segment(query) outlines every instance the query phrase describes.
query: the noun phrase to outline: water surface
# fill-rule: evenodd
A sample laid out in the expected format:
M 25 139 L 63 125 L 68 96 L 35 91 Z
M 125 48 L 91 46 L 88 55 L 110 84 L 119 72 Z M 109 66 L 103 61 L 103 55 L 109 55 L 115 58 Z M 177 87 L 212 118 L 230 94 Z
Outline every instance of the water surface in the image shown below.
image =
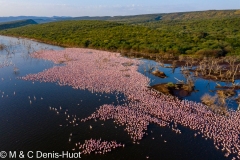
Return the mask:
M 95 93 L 85 90 L 77 90 L 67 86 L 60 86 L 54 83 L 44 83 L 25 81 L 17 78 L 32 73 L 37 73 L 57 65 L 52 62 L 28 57 L 31 52 L 45 49 L 62 50 L 63 48 L 31 41 L 30 40 L 13 38 L 0 36 L 0 42 L 10 46 L 7 50 L 0 51 L 0 64 L 7 60 L 11 65 L 6 67 L 0 68 L 0 126 L 0 150 L 9 151 L 33 151 L 52 152 L 71 151 L 77 141 L 82 143 L 87 139 L 93 138 L 97 139 L 101 138 L 109 141 L 114 140 L 126 144 L 125 148 L 118 148 L 110 153 L 103 155 L 82 155 L 82 159 L 146 159 L 146 155 L 151 159 L 225 159 L 222 152 L 215 149 L 212 141 L 204 139 L 200 137 L 194 137 L 195 131 L 192 131 L 187 128 L 181 127 L 182 134 L 177 134 L 169 128 L 160 128 L 153 124 L 148 127 L 148 136 L 145 136 L 139 144 L 133 144 L 123 126 L 117 126 L 112 120 L 104 121 L 88 121 L 84 123 L 78 123 L 78 126 L 70 125 L 66 120 L 66 116 L 64 113 L 67 109 L 69 116 L 73 115 L 81 119 L 87 117 L 103 104 L 122 104 L 117 100 L 121 100 L 125 97 L 121 93 L 117 98 L 115 94 Z M 149 74 L 145 74 L 152 79 L 151 85 L 164 82 L 174 81 L 174 76 L 181 80 L 181 75 L 179 69 L 176 69 L 176 74 L 172 76 L 171 69 L 165 68 L 161 68 L 169 77 L 165 79 L 161 79 Z M 198 80 L 196 86 L 200 91 L 186 98 L 197 101 L 204 92 L 199 89 L 205 87 L 207 81 L 203 80 Z M 56 108 L 62 108 L 59 114 L 49 109 L 50 106 Z M 155 62 L 144 59 L 145 64 Z M 69 141 L 69 134 L 73 135 L 70 143 Z M 138 71 L 142 72 L 141 65 Z M 13 71 L 15 66 L 18 71 Z M 168 143 L 163 143 L 165 139 Z M 92 129 L 88 128 L 91 124 Z M 110 98 L 102 98 L 106 96 Z

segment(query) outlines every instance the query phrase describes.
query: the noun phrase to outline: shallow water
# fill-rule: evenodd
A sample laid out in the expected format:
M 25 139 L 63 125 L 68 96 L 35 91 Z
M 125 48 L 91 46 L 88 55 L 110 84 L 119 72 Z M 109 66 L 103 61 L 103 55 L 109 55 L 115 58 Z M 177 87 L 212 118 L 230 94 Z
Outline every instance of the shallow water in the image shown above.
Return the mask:
M 101 138 L 109 141 L 114 140 L 126 144 L 125 148 L 118 148 L 110 153 L 103 155 L 82 155 L 82 159 L 146 159 L 146 155 L 151 159 L 225 159 L 222 152 L 215 149 L 212 141 L 193 136 L 195 132 L 185 128 L 180 128 L 183 134 L 177 134 L 169 128 L 161 128 L 154 125 L 150 125 L 148 131 L 149 135 L 144 137 L 139 144 L 134 144 L 122 126 L 118 126 L 110 120 L 106 121 L 88 121 L 84 123 L 78 123 L 78 126 L 72 126 L 66 120 L 66 116 L 64 112 L 68 110 L 69 116 L 76 115 L 79 119 L 87 117 L 103 104 L 122 103 L 116 100 L 120 100 L 124 99 L 124 95 L 120 94 L 117 98 L 115 94 L 93 93 L 86 90 L 77 90 L 67 86 L 60 86 L 54 83 L 43 83 L 26 81 L 16 78 L 31 73 L 37 73 L 51 67 L 56 66 L 53 62 L 30 58 L 27 54 L 35 51 L 45 49 L 63 49 L 63 48 L 26 40 L 19 39 L 0 36 L 0 43 L 11 44 L 9 50 L 16 54 L 9 54 L 5 51 L 0 51 L 0 63 L 7 60 L 12 64 L 11 66 L 0 68 L 0 137 L 0 151 L 29 151 L 56 152 L 71 151 L 76 142 L 83 142 L 87 139 L 93 138 L 97 139 Z M 160 79 L 150 74 L 145 75 L 155 80 L 150 84 L 155 84 L 161 82 L 169 82 L 170 79 L 174 81 L 174 76 L 181 80 L 179 69 L 176 69 L 176 75 L 171 75 L 171 69 L 165 68 L 161 68 L 169 77 L 165 79 Z M 204 92 L 200 91 L 189 96 L 192 100 L 196 100 Z M 197 88 L 203 88 L 207 82 L 197 81 Z M 58 109 L 59 114 L 48 108 L 50 106 Z M 69 143 L 69 134 L 73 134 L 71 141 Z M 14 73 L 14 67 L 19 69 Z M 155 63 L 152 61 L 147 61 L 147 63 Z M 60 105 L 63 109 L 59 111 Z M 88 128 L 91 124 L 92 129 Z M 111 98 L 104 98 L 106 96 Z M 139 69 L 141 71 L 141 65 Z
M 142 59 L 143 63 L 139 68 L 139 72 L 143 73 L 143 74 L 151 79 L 150 87 L 151 86 L 156 84 L 172 82 L 175 83 L 179 82 L 174 78 L 176 78 L 180 80 L 186 80 L 182 74 L 180 70 L 180 67 L 176 68 L 174 72 L 173 72 L 172 68 L 168 68 L 159 66 L 155 61 L 151 60 L 143 60 Z M 198 91 L 194 92 L 193 92 L 189 95 L 185 97 L 181 97 L 182 99 L 193 100 L 191 101 L 201 102 L 201 97 L 206 93 L 210 94 L 211 95 L 215 95 L 216 92 L 213 90 L 216 90 L 215 86 L 217 86 L 215 81 L 203 79 L 204 78 L 197 78 L 195 82 L 195 89 Z M 144 69 L 148 68 L 149 65 L 153 66 L 157 66 L 158 69 L 166 74 L 168 76 L 165 78 L 160 78 L 148 72 L 144 72 Z M 240 90 L 236 90 L 237 94 L 227 101 L 229 108 L 236 110 L 238 106 L 238 105 L 234 99 L 236 98 L 239 93 L 240 95 Z M 230 85 L 225 82 L 218 82 L 221 86 Z M 240 84 L 240 80 L 235 80 L 236 85 L 237 84 Z M 169 66 L 167 65 L 166 65 L 164 66 Z

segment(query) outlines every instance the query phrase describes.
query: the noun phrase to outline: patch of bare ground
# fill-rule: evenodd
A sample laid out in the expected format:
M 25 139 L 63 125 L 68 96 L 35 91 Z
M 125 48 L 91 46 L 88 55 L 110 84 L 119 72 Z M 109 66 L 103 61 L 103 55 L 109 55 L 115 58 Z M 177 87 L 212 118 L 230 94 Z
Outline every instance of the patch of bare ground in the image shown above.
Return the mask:
M 157 70 L 156 70 L 152 72 L 152 74 L 158 77 L 162 78 L 166 78 L 167 77 L 165 73 L 161 71 Z
M 0 50 L 3 50 L 5 47 L 5 45 L 1 44 L 0 45 Z
M 180 98 L 185 97 L 189 95 L 193 92 L 197 90 L 194 90 L 194 86 L 191 86 L 187 84 L 175 84 L 171 82 L 169 83 L 167 83 L 157 84 L 150 87 L 164 94 L 171 95 L 175 96 Z

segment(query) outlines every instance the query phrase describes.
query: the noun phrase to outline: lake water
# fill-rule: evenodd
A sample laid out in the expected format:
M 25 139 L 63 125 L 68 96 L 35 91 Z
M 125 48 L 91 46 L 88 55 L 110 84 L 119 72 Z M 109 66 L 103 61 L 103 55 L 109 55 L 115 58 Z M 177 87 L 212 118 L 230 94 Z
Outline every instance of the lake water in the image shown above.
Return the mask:
M 63 48 L 40 43 L 24 39 L 20 39 L 0 36 L 0 42 L 9 46 L 7 51 L 0 51 L 0 65 L 7 63 L 11 65 L 0 68 L 0 151 L 22 151 L 26 153 L 29 151 L 40 151 L 48 153 L 67 151 L 71 152 L 77 142 L 83 142 L 88 139 L 92 138 L 97 139 L 101 138 L 109 141 L 114 140 L 125 144 L 125 148 L 118 148 L 107 154 L 103 155 L 81 155 L 82 159 L 146 159 L 146 155 L 151 159 L 219 159 L 226 159 L 223 152 L 215 149 L 212 141 L 198 137 L 194 137 L 195 132 L 184 127 L 180 127 L 182 134 L 177 134 L 169 128 L 161 128 L 153 124 L 148 126 L 148 135 L 143 138 L 139 144 L 133 144 L 128 134 L 124 131 L 124 127 L 116 127 L 112 120 L 104 121 L 97 120 L 97 122 L 91 121 L 80 123 L 76 126 L 71 125 L 66 121 L 66 117 L 64 113 L 67 109 L 70 116 L 75 115 L 80 119 L 87 117 L 103 104 L 116 104 L 120 103 L 117 99 L 115 94 L 101 94 L 102 97 L 106 96 L 110 98 L 103 98 L 99 101 L 100 96 L 85 90 L 77 90 L 67 86 L 60 86 L 54 83 L 44 83 L 25 81 L 17 78 L 32 73 L 37 73 L 57 65 L 52 62 L 29 57 L 29 53 L 44 49 L 62 50 Z M 176 69 L 176 74 L 172 74 L 170 68 L 159 68 L 167 74 L 168 78 L 162 79 L 156 77 L 150 74 L 145 74 L 152 79 L 151 85 L 164 82 L 175 81 L 174 77 L 181 79 L 180 69 Z M 207 87 L 206 86 L 208 82 L 199 78 L 196 83 L 196 89 L 201 90 L 185 98 L 189 99 L 199 101 L 199 97 L 206 91 L 200 89 Z M 62 109 L 59 114 L 49 109 L 49 106 Z M 215 83 L 210 81 L 210 88 L 214 87 Z M 139 66 L 139 71 L 143 72 L 143 65 Z M 143 60 L 146 63 L 156 63 L 148 60 Z M 72 132 L 72 138 L 69 143 L 69 137 Z M 232 104 L 232 108 L 236 108 L 236 104 Z M 121 95 L 120 100 L 125 98 Z M 88 129 L 91 124 L 92 129 Z M 165 139 L 168 143 L 163 143 Z

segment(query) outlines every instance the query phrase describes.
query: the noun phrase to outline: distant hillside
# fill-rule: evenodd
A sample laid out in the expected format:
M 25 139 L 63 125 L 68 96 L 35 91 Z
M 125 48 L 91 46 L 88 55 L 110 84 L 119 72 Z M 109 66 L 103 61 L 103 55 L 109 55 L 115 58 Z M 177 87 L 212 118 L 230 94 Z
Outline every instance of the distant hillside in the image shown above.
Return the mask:
M 209 10 L 207 11 L 203 11 L 185 12 L 171 13 L 162 15 L 162 20 L 188 20 L 211 19 L 226 18 L 230 18 L 239 17 L 240 19 L 240 10 Z
M 236 18 L 236 17 L 240 18 L 240 10 L 211 10 L 207 11 L 203 11 L 185 12 L 169 13 L 149 14 L 142 15 L 128 16 L 116 16 L 108 19 L 109 21 L 113 21 L 123 23 L 135 24 L 140 23 L 153 22 L 166 21 L 173 20 L 171 21 L 180 20 L 196 20 L 213 19 L 232 18 Z
M 36 16 L 17 16 L 15 17 L 11 16 L 9 17 L 0 17 L 0 23 L 6 22 L 17 21 L 31 19 L 38 23 L 44 23 L 48 22 L 57 21 L 61 19 L 62 19 L 73 18 L 71 17 L 60 17 L 56 16 L 52 17 L 46 17 L 40 16 L 42 17 Z
M 38 23 L 46 23 L 60 21 L 75 20 L 107 20 L 111 17 L 110 16 L 96 17 L 82 16 L 84 17 L 51 17 L 39 18 L 35 18 L 34 21 L 36 21 Z
M 132 25 L 106 21 L 95 21 L 83 20 L 79 21 L 75 20 L 69 21 L 62 21 L 28 26 L 1 31 L 0 34 L 11 36 L 32 38 L 46 43 L 68 47 L 81 47 L 90 48 L 113 51 L 128 53 L 153 54 L 163 53 L 176 55 L 181 54 L 193 54 L 209 56 L 217 56 L 231 53 L 234 54 L 240 54 L 240 28 L 239 30 L 240 23 L 239 18 L 225 18 L 223 19 L 191 20 L 177 21 L 165 21 L 142 23 L 147 25 L 147 27 L 139 25 Z M 151 27 L 152 24 L 157 28 Z
M 32 24 L 37 24 L 34 20 L 28 19 L 29 20 L 24 20 L 14 21 L 10 22 L 0 23 L 0 30 L 10 29 L 13 28 L 20 27 Z
M 29 16 L 20 16 L 12 17 L 14 16 L 10 16 L 8 17 L 0 17 L 0 23 L 6 22 L 17 21 L 29 19 L 41 18 L 45 18 L 43 17 Z
M 123 23 L 134 24 L 142 24 L 150 22 L 172 21 L 192 20 L 202 20 L 213 19 L 240 18 L 240 10 L 210 10 L 208 11 L 204 11 L 184 12 L 171 13 L 153 14 L 138 15 L 132 16 L 118 16 L 110 18 L 107 20 L 111 21 Z
M 162 20 L 162 14 L 145 14 L 147 15 L 142 15 L 126 16 L 117 16 L 109 18 L 108 21 L 112 21 L 120 23 L 136 24 L 138 23 L 153 22 Z
M 57 21 L 76 20 L 104 20 L 117 22 L 122 23 L 135 24 L 149 22 L 156 22 L 168 20 L 186 20 L 209 19 L 230 18 L 228 17 L 234 18 L 239 17 L 240 19 L 240 10 L 211 10 L 207 11 L 199 11 L 187 12 L 167 13 L 147 14 L 139 15 L 119 16 L 110 17 L 112 16 L 107 16 L 97 17 L 99 16 L 91 17 L 87 16 L 77 17 L 63 17 L 59 16 L 49 17 L 41 17 L 29 16 L 9 17 L 0 17 L 0 22 L 6 22 L 20 20 L 27 19 L 31 19 L 37 22 L 38 23 L 45 23 Z
M 22 20 L 31 19 L 38 23 L 38 24 L 45 23 L 60 21 L 73 20 L 107 20 L 111 18 L 111 16 L 107 16 L 97 17 L 99 16 L 93 17 L 88 16 L 76 17 L 69 17 L 61 16 L 45 17 L 29 16 L 20 16 L 14 17 L 10 16 L 12 17 L 0 17 L 0 23 L 7 22 L 18 21 Z

